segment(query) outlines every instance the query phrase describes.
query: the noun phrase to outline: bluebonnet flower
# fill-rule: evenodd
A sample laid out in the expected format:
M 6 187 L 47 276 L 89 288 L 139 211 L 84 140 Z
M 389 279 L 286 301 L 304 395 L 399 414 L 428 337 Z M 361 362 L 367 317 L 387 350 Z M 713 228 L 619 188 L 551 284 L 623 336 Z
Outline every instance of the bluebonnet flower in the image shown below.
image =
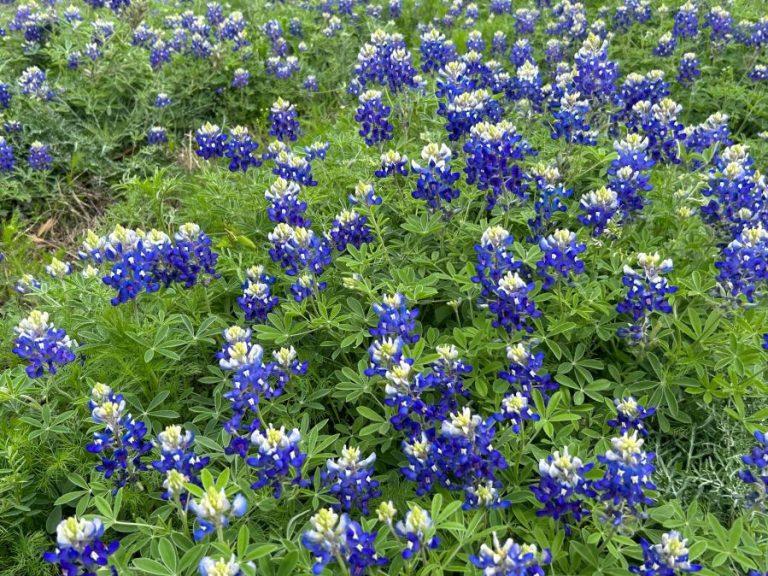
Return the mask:
M 246 574 L 242 569 L 235 556 L 233 554 L 228 561 L 223 558 L 216 560 L 209 556 L 203 557 L 199 564 L 198 568 L 200 576 L 246 576 Z
M 529 294 L 535 289 L 535 283 L 527 281 L 520 276 L 518 272 L 508 271 L 499 281 L 493 291 L 493 297 L 486 298 L 488 310 L 496 317 L 492 320 L 493 327 L 502 327 L 510 334 L 513 330 L 520 331 L 532 332 L 533 328 L 530 323 L 532 319 L 542 316 Z
M 368 90 L 359 96 L 359 106 L 354 117 L 356 121 L 362 124 L 358 134 L 364 138 L 367 145 L 372 146 L 379 142 L 392 139 L 392 133 L 393 127 L 388 121 L 389 116 L 392 108 L 384 105 L 382 101 L 382 92 L 374 90 Z
M 52 100 L 55 95 L 47 80 L 46 72 L 35 66 L 31 66 L 24 70 L 18 80 L 18 85 L 22 94 L 29 97 L 34 100 L 47 101 Z
M 265 65 L 265 70 L 268 75 L 272 75 L 279 79 L 286 79 L 291 77 L 300 71 L 300 64 L 298 58 L 292 55 L 291 56 L 281 57 L 275 57 L 275 56 L 267 58 Z
M 47 273 L 53 278 L 62 278 L 71 274 L 72 270 L 72 267 L 70 263 L 62 261 L 54 257 L 52 259 L 50 264 L 45 267 Z
M 19 133 L 22 131 L 22 125 L 20 121 L 14 120 L 8 120 L 3 123 L 3 127 L 4 131 L 8 134 Z
M 734 298 L 743 293 L 748 302 L 753 302 L 755 293 L 758 288 L 768 281 L 768 232 L 760 222 L 757 226 L 745 226 L 739 235 L 723 249 L 723 258 L 715 264 L 719 271 L 717 278 Z
M 383 201 L 381 197 L 377 195 L 373 183 L 361 181 L 357 183 L 353 193 L 348 196 L 350 203 L 354 205 L 360 204 L 361 205 L 370 206 L 381 205 Z
M 698 34 L 698 7 L 690 0 L 680 7 L 674 18 L 673 35 L 677 38 L 695 38 Z
M 592 235 L 596 237 L 602 234 L 608 226 L 618 209 L 618 197 L 615 191 L 604 187 L 584 195 L 580 200 L 580 207 L 584 213 L 578 216 L 579 221 L 586 226 L 594 226 Z
M 390 19 L 396 19 L 400 18 L 402 11 L 402 0 L 389 0 L 388 6 Z
M 67 23 L 75 25 L 73 27 L 77 26 L 79 22 L 84 21 L 80 11 L 80 9 L 76 6 L 71 5 L 64 9 L 63 14 L 64 19 Z
M 515 67 L 519 67 L 528 61 L 534 61 L 533 54 L 533 47 L 528 39 L 522 38 L 516 41 L 512 46 L 510 54 L 510 61 Z
M 357 248 L 366 243 L 372 242 L 373 238 L 370 229 L 367 224 L 367 217 L 359 214 L 354 210 L 347 210 L 345 209 L 337 215 L 333 221 L 329 234 L 335 245 L 337 250 L 342 251 L 346 250 L 347 246 L 351 245 Z
M 228 499 L 224 488 L 219 489 L 214 484 L 206 488 L 201 497 L 190 500 L 189 507 L 196 515 L 197 525 L 193 533 L 194 540 L 198 542 L 208 534 L 224 528 L 228 526 L 232 518 L 238 518 L 244 515 L 247 509 L 247 501 L 241 494 L 237 494 L 232 501 Z
M 473 51 L 480 53 L 484 52 L 486 47 L 485 42 L 482 37 L 482 32 L 477 30 L 473 30 L 468 33 L 466 44 L 466 48 L 467 52 Z
M 274 361 L 269 364 L 270 369 L 277 379 L 277 383 L 267 392 L 266 396 L 270 398 L 281 394 L 283 390 L 290 382 L 294 376 L 305 375 L 308 367 L 308 362 L 298 360 L 297 354 L 295 349 L 292 345 L 290 348 L 283 347 L 272 353 Z
M 480 241 L 474 248 L 477 253 L 478 261 L 475 267 L 476 274 L 472 277 L 472 281 L 482 286 L 481 298 L 491 296 L 494 292 L 498 283 L 507 271 L 522 270 L 522 263 L 514 260 L 511 248 L 514 239 L 508 231 L 500 226 L 491 226 L 484 231 Z
M 0 137 L 0 171 L 4 172 L 8 172 L 12 171 L 15 165 L 15 160 L 12 146 L 8 143 L 4 137 Z
M 241 89 L 247 86 L 250 79 L 250 74 L 247 70 L 242 68 L 239 68 L 234 71 L 233 78 L 230 84 L 231 87 L 237 89 Z
M 652 106 L 649 101 L 641 101 L 635 104 L 632 109 L 633 117 L 630 121 L 629 125 L 632 131 L 642 130 L 649 139 L 648 151 L 652 159 L 656 161 L 664 161 L 672 163 L 679 163 L 678 141 L 685 139 L 684 126 L 677 119 L 683 108 L 671 98 L 665 98 Z
M 533 167 L 532 172 L 537 190 L 536 199 L 534 205 L 535 217 L 528 221 L 532 234 L 531 241 L 544 235 L 548 228 L 555 213 L 568 211 L 564 200 L 572 196 L 573 190 L 564 186 L 558 169 L 551 165 L 540 164 Z
M 479 89 L 462 92 L 445 102 L 440 102 L 438 106 L 438 114 L 445 117 L 447 121 L 445 127 L 449 134 L 449 140 L 454 141 L 469 133 L 474 126 L 484 121 L 497 122 L 501 121 L 502 110 L 498 102 L 492 98 L 487 89 Z
M 507 56 L 507 52 L 509 48 L 507 37 L 503 30 L 497 30 L 494 34 L 492 38 L 491 45 L 491 54 L 496 57 L 504 58 Z
M 51 169 L 53 165 L 53 158 L 49 151 L 49 146 L 38 141 L 34 141 L 30 146 L 27 159 L 30 167 L 32 170 L 41 171 L 46 171 Z
M 618 331 L 619 337 L 627 337 L 636 342 L 644 341 L 648 336 L 648 331 L 650 327 L 650 314 L 655 311 L 665 313 L 671 313 L 672 309 L 666 298 L 677 291 L 677 286 L 671 286 L 663 275 L 672 270 L 672 261 L 668 259 L 662 261 L 658 253 L 651 254 L 639 253 L 636 258 L 642 269 L 640 273 L 625 264 L 624 270 L 623 283 L 628 289 L 626 296 L 617 306 L 617 311 L 622 314 L 627 313 L 631 315 L 633 321 L 628 328 L 623 328 Z
M 720 148 L 724 148 L 732 145 L 730 130 L 728 124 L 729 120 L 729 116 L 720 112 L 716 112 L 708 117 L 703 123 L 695 126 L 686 127 L 684 144 L 689 151 L 702 153 L 712 146 L 717 146 L 716 155 L 719 155 Z M 695 166 L 699 167 L 700 163 L 693 162 Z
M 154 107 L 159 108 L 165 108 L 169 106 L 173 103 L 171 98 L 167 94 L 163 93 L 158 93 L 155 98 L 154 103 Z
M 670 85 L 665 79 L 665 75 L 663 71 L 659 70 L 651 70 L 645 76 L 635 73 L 630 73 L 622 83 L 619 95 L 621 103 L 622 109 L 617 116 L 617 121 L 622 121 L 626 122 L 631 119 L 634 106 L 639 102 L 646 101 L 652 105 L 659 102 L 670 93 Z
M 122 395 L 114 393 L 109 386 L 98 383 L 92 389 L 89 404 L 93 421 L 104 427 L 93 435 L 93 442 L 85 446 L 88 452 L 100 455 L 101 463 L 95 469 L 103 474 L 106 479 L 114 478 L 114 492 L 127 484 L 138 482 L 141 473 L 148 469 L 145 459 L 152 450 L 152 443 L 146 439 L 147 428 L 144 422 L 135 420 L 130 413 L 126 414 L 126 403 Z
M 754 434 L 757 445 L 753 447 L 750 453 L 741 457 L 742 462 L 748 467 L 738 472 L 739 478 L 750 486 L 750 492 L 747 496 L 746 502 L 748 507 L 753 508 L 762 509 L 768 501 L 768 438 L 765 433 L 757 430 Z
M 545 572 L 541 566 L 551 563 L 551 555 L 548 548 L 540 552 L 536 546 L 527 544 L 519 545 L 509 538 L 502 545 L 494 531 L 493 536 L 493 546 L 491 547 L 486 544 L 482 545 L 478 555 L 469 555 L 470 562 L 476 567 L 483 570 L 483 576 L 544 576 Z
M 542 88 L 542 79 L 537 65 L 531 61 L 527 61 L 517 68 L 515 77 L 512 83 L 511 90 L 507 90 L 507 95 L 514 100 L 528 102 L 534 111 L 540 111 L 544 96 Z
M 429 143 L 422 149 L 421 156 L 426 165 L 422 166 L 414 160 L 411 164 L 413 173 L 418 174 L 417 189 L 411 193 L 414 198 L 426 201 L 430 211 L 441 209 L 445 211 L 444 202 L 449 203 L 456 199 L 460 194 L 459 190 L 453 187 L 454 183 L 459 179 L 460 173 L 451 171 L 451 153 L 447 146 L 434 143 Z
M 593 467 L 592 463 L 585 464 L 577 457 L 570 454 L 567 445 L 563 450 L 562 454 L 558 451 L 539 461 L 539 469 L 540 479 L 538 484 L 530 487 L 537 500 L 544 506 L 541 510 L 536 511 L 537 516 L 548 516 L 557 522 L 562 522 L 567 532 L 571 530 L 570 522 L 578 523 L 590 513 L 585 500 L 596 496 L 591 481 L 586 479 L 586 475 Z
M 454 490 L 463 490 L 465 497 L 464 509 L 470 509 L 480 506 L 506 508 L 510 501 L 501 500 L 498 491 L 503 485 L 497 477 L 499 471 L 507 467 L 506 459 L 491 445 L 495 432 L 492 423 L 483 421 L 479 415 L 473 414 L 467 406 L 444 419 L 439 430 L 431 429 L 404 442 L 402 447 L 409 465 L 400 469 L 406 478 L 417 483 L 416 494 L 423 495 L 438 485 Z
M 546 44 L 545 55 L 546 63 L 553 67 L 557 64 L 565 60 L 565 46 L 561 40 L 557 39 L 549 39 Z
M 303 35 L 302 21 L 299 18 L 293 17 L 289 22 L 288 30 L 291 35 L 300 39 Z
M 304 217 L 307 206 L 307 204 L 299 199 L 300 189 L 299 185 L 294 182 L 289 181 L 279 177 L 270 187 L 265 196 L 271 203 L 267 211 L 269 219 L 274 222 L 281 222 L 295 226 L 308 227 L 312 221 Z
M 546 400 L 549 394 L 557 390 L 559 386 L 548 373 L 542 373 L 544 357 L 543 352 L 532 353 L 530 349 L 526 344 L 520 342 L 507 347 L 506 353 L 509 363 L 507 369 L 499 372 L 499 377 L 506 381 L 513 386 L 512 390 L 517 390 L 530 400 L 534 389 L 538 390 Z
M 327 565 L 333 562 L 346 563 L 351 574 L 358 576 L 365 574 L 368 567 L 387 565 L 387 559 L 378 556 L 374 547 L 376 533 L 364 531 L 359 523 L 351 520 L 347 514 L 338 514 L 330 508 L 325 508 L 318 511 L 310 520 L 310 528 L 304 532 L 301 542 L 304 547 L 308 549 L 314 560 L 312 571 L 315 575 L 321 574 Z
M 637 431 L 644 436 L 648 436 L 648 431 L 645 425 L 644 420 L 655 414 L 656 408 L 646 408 L 640 404 L 631 396 L 620 399 L 614 399 L 617 414 L 615 419 L 608 420 L 608 425 L 614 428 L 619 428 L 621 434 L 625 434 L 632 430 Z
M 685 53 L 679 63 L 677 81 L 684 86 L 689 86 L 693 83 L 695 79 L 701 75 L 700 64 L 698 59 L 695 53 Z
M 380 337 L 395 336 L 401 338 L 405 343 L 414 344 L 421 338 L 414 332 L 416 327 L 416 319 L 418 315 L 418 309 L 409 309 L 407 300 L 401 293 L 382 296 L 382 302 L 373 305 L 373 309 L 378 317 L 377 327 L 369 329 L 371 335 Z
M 391 149 L 381 155 L 381 167 L 374 172 L 375 176 L 382 178 L 390 175 L 399 174 L 404 176 L 408 174 L 408 170 L 407 166 L 408 160 L 407 156 L 403 156 L 397 151 Z
M 226 148 L 225 144 L 228 136 L 222 132 L 219 126 L 207 122 L 202 127 L 197 130 L 195 138 L 198 145 L 196 152 L 197 155 L 207 160 L 213 157 L 222 157 Z
M 164 245 L 163 259 L 168 270 L 163 281 L 166 286 L 172 283 L 179 283 L 185 288 L 191 288 L 200 280 L 204 285 L 211 279 L 218 278 L 216 271 L 216 266 L 218 255 L 211 250 L 211 239 L 193 222 L 180 225 L 174 236 L 174 243 Z
M 726 10 L 720 6 L 715 6 L 710 9 L 705 18 L 704 26 L 710 28 L 710 33 L 709 37 L 711 42 L 715 44 L 727 44 L 733 37 L 733 25 L 734 23 L 732 15 Z
M 614 100 L 617 89 L 616 84 L 619 74 L 619 65 L 608 59 L 608 43 L 595 34 L 590 33 L 575 56 L 575 74 L 573 80 L 576 90 L 587 100 L 604 103 Z
M 668 57 L 673 54 L 677 46 L 677 39 L 672 33 L 668 32 L 662 35 L 659 39 L 657 45 L 653 50 L 653 54 L 658 57 Z
M 254 154 L 259 145 L 252 139 L 247 128 L 240 126 L 236 126 L 231 132 L 229 141 L 225 145 L 224 155 L 230 159 L 229 170 L 234 172 L 239 171 L 246 172 L 249 167 L 259 167 L 262 161 Z
M 14 328 L 15 340 L 12 352 L 30 364 L 24 369 L 31 378 L 41 377 L 46 371 L 52 374 L 56 374 L 58 368 L 74 361 L 76 357 L 72 350 L 77 347 L 77 342 L 71 340 L 63 329 L 57 329 L 49 320 L 49 313 L 34 310 Z M 41 285 L 30 275 L 29 279 L 22 278 L 16 286 L 16 290 L 21 293 L 27 292 L 32 287 L 37 288 Z
M 750 79 L 756 82 L 768 82 L 768 66 L 761 64 L 755 64 L 750 71 L 748 75 Z
M 310 162 L 316 159 L 323 160 L 325 159 L 328 150 L 330 146 L 330 142 L 327 141 L 323 142 L 319 141 L 315 141 L 309 145 L 304 147 L 304 151 L 306 155 L 306 160 Z
M 512 430 L 516 433 L 520 433 L 521 426 L 527 420 L 536 421 L 540 420 L 540 415 L 534 412 L 530 405 L 528 397 L 519 392 L 515 392 L 507 395 L 502 399 L 499 412 L 493 416 L 499 421 L 510 421 Z
M 307 75 L 302 85 L 305 91 L 310 92 L 317 92 L 319 89 L 317 78 L 315 75 Z
M 275 165 L 272 171 L 276 175 L 287 180 L 306 186 L 317 186 L 317 181 L 313 178 L 312 167 L 308 159 L 294 154 L 286 149 L 284 149 L 277 153 L 274 159 Z
M 592 129 L 587 120 L 590 110 L 589 102 L 583 98 L 579 91 L 565 93 L 553 108 L 553 116 L 555 120 L 551 135 L 552 139 L 564 138 L 565 142 L 591 146 L 596 144 L 597 131 Z
M 6 83 L 0 82 L 0 107 L 7 109 L 9 108 L 12 100 L 12 95 L 10 91 L 10 86 Z
M 440 540 L 435 534 L 430 514 L 418 505 L 414 505 L 406 514 L 404 520 L 399 522 L 395 526 L 395 533 L 406 540 L 406 546 L 402 553 L 402 557 L 407 560 L 418 554 L 423 549 L 435 549 L 439 546 Z
M 169 425 L 158 435 L 157 442 L 160 448 L 160 458 L 152 463 L 154 469 L 167 475 L 163 485 L 165 490 L 161 496 L 167 500 L 177 498 L 184 505 L 187 499 L 185 484 L 190 483 L 200 486 L 198 474 L 208 463 L 209 457 L 199 457 L 192 448 L 194 441 L 194 433 L 184 430 L 180 425 Z
M 447 63 L 444 67 L 439 70 L 435 93 L 438 98 L 446 98 L 450 101 L 462 93 L 469 92 L 475 89 L 476 85 L 476 81 L 471 78 L 468 72 L 468 66 L 466 62 L 461 60 L 455 60 Z
M 673 531 L 662 535 L 661 544 L 651 544 L 643 538 L 640 543 L 643 551 L 643 564 L 638 566 L 634 565 L 629 567 L 630 572 L 644 576 L 676 576 L 681 574 L 698 572 L 703 568 L 700 564 L 692 564 L 689 560 L 689 551 L 687 547 L 687 540 L 683 538 L 680 533 Z
M 358 82 L 364 86 L 369 83 L 373 83 L 388 87 L 393 94 L 403 90 L 407 87 L 414 87 L 416 71 L 411 62 L 411 55 L 401 34 L 390 34 L 380 29 L 373 32 L 369 43 L 364 44 L 359 50 L 355 67 L 355 72 Z
M 510 197 L 526 198 L 528 177 L 519 163 L 527 157 L 538 154 L 524 139 L 514 126 L 509 121 L 504 120 L 496 124 L 482 122 L 472 127 L 470 136 L 462 149 L 468 154 L 465 171 L 468 184 L 476 184 L 479 189 L 486 191 L 487 210 L 491 211 L 500 199 L 510 201 Z
M 284 142 L 289 141 L 294 141 L 298 139 L 299 124 L 297 120 L 297 113 L 294 105 L 279 97 L 278 100 L 272 105 L 269 120 L 271 123 L 269 134 Z
M 155 126 L 150 128 L 147 134 L 147 141 L 149 145 L 155 146 L 164 144 L 168 142 L 168 137 L 165 128 L 159 126 Z
M 643 451 L 644 440 L 638 437 L 638 430 L 631 433 L 627 432 L 611 440 L 612 448 L 603 455 L 598 456 L 598 461 L 605 466 L 603 477 L 594 481 L 592 486 L 598 494 L 598 500 L 605 503 L 606 520 L 610 519 L 615 527 L 624 524 L 630 516 L 643 518 L 645 515 L 641 507 L 654 504 L 654 500 L 646 493 L 656 489 L 651 477 L 655 469 L 652 463 L 655 453 Z
M 73 516 L 61 521 L 57 526 L 57 546 L 55 550 L 43 553 L 43 558 L 46 562 L 57 565 L 65 576 L 95 576 L 100 568 L 108 565 L 108 558 L 118 550 L 120 544 L 118 540 L 106 544 L 102 539 L 104 532 L 104 525 L 99 517 L 89 520 Z M 117 576 L 117 572 L 113 565 L 111 572 L 112 576 Z
M 516 10 L 514 15 L 515 19 L 515 31 L 520 36 L 532 34 L 535 32 L 536 23 L 540 15 L 539 11 L 535 9 L 522 8 Z
M 15 287 L 16 292 L 20 294 L 26 294 L 41 287 L 41 283 L 30 274 L 25 272 L 17 281 Z
M 654 188 L 649 182 L 650 177 L 647 173 L 656 164 L 646 153 L 649 147 L 649 139 L 639 134 L 630 134 L 623 140 L 614 142 L 614 149 L 619 156 L 610 165 L 608 171 L 610 178 L 608 187 L 616 193 L 618 205 L 623 214 L 624 221 L 630 219 L 634 213 L 642 209 L 646 201 L 645 194 Z
M 756 222 L 764 221 L 768 210 L 764 199 L 765 181 L 755 170 L 746 147 L 742 145 L 732 145 L 724 149 L 716 159 L 716 167 L 710 172 L 709 185 L 702 192 L 704 196 L 713 197 L 708 204 L 701 208 L 706 220 L 721 227 L 727 227 L 733 236 L 737 236 L 745 226 L 753 227 Z
M 282 481 L 293 474 L 292 483 L 302 485 L 301 469 L 306 459 L 306 455 L 302 453 L 298 445 L 301 439 L 301 435 L 298 428 L 286 433 L 285 427 L 275 428 L 271 424 L 263 430 L 255 429 L 251 435 L 250 441 L 257 451 L 254 456 L 250 456 L 245 460 L 249 465 L 255 468 L 258 474 L 258 480 L 251 485 L 252 489 L 259 489 L 265 486 L 271 486 L 275 498 L 281 498 L 283 488 Z
M 150 66 L 154 71 L 158 71 L 165 64 L 171 62 L 171 48 L 161 39 L 156 39 L 151 46 L 149 57 Z
M 491 0 L 489 6 L 489 10 L 491 14 L 498 15 L 507 14 L 511 13 L 512 5 L 512 0 Z
M 376 454 L 372 453 L 363 459 L 360 448 L 344 446 L 338 459 L 327 459 L 326 468 L 321 471 L 321 480 L 324 486 L 328 487 L 331 495 L 337 499 L 342 510 L 349 512 L 355 507 L 359 508 L 364 515 L 369 515 L 369 500 L 381 496 L 379 488 L 379 482 L 372 477 L 374 472 L 373 465 L 376 459 Z
M 580 275 L 584 270 L 584 262 L 578 258 L 578 255 L 586 250 L 586 245 L 577 241 L 576 234 L 567 229 L 558 229 L 552 234 L 539 240 L 539 246 L 543 252 L 542 257 L 537 263 L 538 274 L 544 279 L 541 289 L 545 290 L 553 286 L 557 278 L 569 279 L 571 273 Z
M 268 237 L 274 248 L 270 249 L 270 255 L 274 262 L 279 262 L 288 275 L 298 277 L 291 287 L 295 301 L 300 302 L 326 287 L 326 283 L 316 281 L 331 262 L 331 250 L 329 241 L 324 237 L 319 237 L 307 228 L 279 223 Z
M 246 321 L 253 322 L 266 322 L 267 316 L 279 303 L 279 298 L 272 295 L 271 288 L 275 281 L 274 277 L 268 275 L 264 270 L 263 266 L 253 266 L 247 270 L 246 280 L 242 286 L 243 291 L 243 295 L 236 300 L 241 309 L 243 310 Z

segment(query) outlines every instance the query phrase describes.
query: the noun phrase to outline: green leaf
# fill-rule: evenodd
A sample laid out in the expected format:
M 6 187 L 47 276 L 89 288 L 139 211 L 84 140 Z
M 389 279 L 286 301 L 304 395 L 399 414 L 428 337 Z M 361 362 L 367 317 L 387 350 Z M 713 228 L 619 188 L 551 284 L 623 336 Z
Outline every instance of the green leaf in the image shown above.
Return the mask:
M 160 557 L 165 565 L 174 573 L 176 569 L 178 559 L 177 554 L 174 544 L 168 539 L 162 539 L 158 544 L 158 550 Z
M 359 414 L 365 418 L 372 421 L 376 422 L 380 422 L 384 420 L 384 418 L 382 415 L 368 407 L 364 406 L 358 406 L 356 409 Z
M 155 560 L 144 558 L 138 558 L 133 560 L 133 566 L 137 569 L 146 574 L 149 574 L 155 576 L 173 576 L 174 572 L 170 570 Z

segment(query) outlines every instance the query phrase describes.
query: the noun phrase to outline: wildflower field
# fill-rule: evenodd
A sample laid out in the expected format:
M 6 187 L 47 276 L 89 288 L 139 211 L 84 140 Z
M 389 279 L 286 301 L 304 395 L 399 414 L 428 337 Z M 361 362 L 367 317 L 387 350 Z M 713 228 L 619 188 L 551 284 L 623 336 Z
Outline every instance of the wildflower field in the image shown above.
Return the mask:
M 0 0 L 0 575 L 11 576 L 549 575 L 768 575 L 768 177 L 768 19 L 764 0 L 452 0 Z

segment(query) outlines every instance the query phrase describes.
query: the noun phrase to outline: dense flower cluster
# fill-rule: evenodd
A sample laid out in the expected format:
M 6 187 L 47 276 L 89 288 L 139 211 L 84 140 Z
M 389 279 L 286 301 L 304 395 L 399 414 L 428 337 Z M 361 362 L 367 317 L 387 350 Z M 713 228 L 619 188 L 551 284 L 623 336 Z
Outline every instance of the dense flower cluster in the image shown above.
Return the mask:
M 29 363 L 25 369 L 27 374 L 32 378 L 37 378 L 48 372 L 55 375 L 58 368 L 74 361 L 76 357 L 73 349 L 77 347 L 77 342 L 71 340 L 63 329 L 58 329 L 50 322 L 48 313 L 34 310 L 14 328 L 15 338 L 12 352 Z M 33 285 L 37 282 L 32 278 L 28 281 Z
M 663 533 L 660 544 L 652 544 L 644 539 L 640 540 L 643 553 L 643 564 L 638 566 L 630 566 L 630 572 L 644 576 L 674 576 L 686 573 L 694 573 L 701 570 L 702 566 L 698 564 L 692 564 L 689 560 L 689 551 L 687 547 L 687 541 L 677 532 Z
M 384 105 L 382 99 L 382 92 L 375 90 L 368 90 L 360 95 L 359 100 L 360 104 L 355 115 L 355 120 L 361 124 L 359 134 L 364 138 L 367 145 L 372 146 L 377 143 L 387 140 L 391 140 L 393 136 L 392 132 L 393 127 L 388 121 L 391 111 L 391 107 Z
M 739 472 L 739 478 L 750 486 L 751 491 L 747 496 L 747 503 L 748 507 L 763 509 L 768 501 L 768 436 L 764 433 L 760 431 L 756 431 L 754 435 L 757 445 L 753 448 L 749 454 L 742 456 L 742 462 L 749 467 Z
M 340 508 L 348 513 L 356 506 L 366 516 L 369 512 L 368 502 L 373 498 L 380 497 L 379 482 L 373 478 L 373 465 L 376 459 L 376 454 L 372 453 L 363 459 L 360 448 L 345 446 L 341 452 L 341 456 L 336 460 L 328 459 L 325 468 L 321 473 L 322 484 L 327 486 L 331 495 L 338 499 Z
M 179 284 L 185 288 L 191 288 L 199 282 L 206 284 L 210 279 L 218 277 L 216 267 L 218 255 L 211 250 L 211 240 L 196 224 L 188 223 L 180 226 L 173 239 L 164 233 L 155 229 L 148 231 L 128 229 L 118 226 L 108 235 L 100 237 L 90 232 L 82 245 L 79 255 L 82 260 L 91 261 L 97 266 L 105 262 L 113 262 L 109 274 L 102 278 L 103 282 L 116 290 L 117 294 L 111 301 L 114 306 L 134 299 L 143 291 L 149 293 L 158 291 L 164 285 Z
M 495 124 L 483 122 L 472 127 L 470 135 L 463 148 L 468 155 L 465 171 L 468 184 L 476 184 L 479 189 L 486 191 L 487 209 L 491 210 L 501 198 L 508 203 L 514 198 L 525 198 L 529 178 L 521 166 L 521 161 L 527 157 L 535 155 L 536 151 L 527 143 L 513 125 L 505 120 Z
M 517 544 L 510 537 L 502 544 L 494 531 L 492 547 L 485 544 L 481 546 L 479 554 L 470 556 L 471 563 L 482 570 L 484 576 L 541 576 L 545 574 L 543 567 L 551 562 L 551 552 L 547 549 L 540 551 L 535 545 Z
M 249 268 L 246 272 L 246 279 L 242 286 L 243 294 L 237 300 L 239 307 L 243 310 L 246 321 L 253 322 L 265 322 L 269 313 L 276 307 L 280 299 L 272 294 L 272 286 L 276 281 L 274 277 L 268 275 L 264 270 L 263 266 L 256 265 Z
M 135 420 L 130 413 L 126 413 L 126 402 L 121 394 L 115 394 L 108 385 L 97 383 L 92 389 L 89 407 L 93 421 L 103 427 L 94 433 L 93 440 L 86 448 L 89 452 L 100 455 L 101 461 L 96 470 L 103 473 L 106 479 L 114 478 L 115 492 L 122 486 L 140 481 L 140 474 L 148 469 L 147 457 L 152 448 L 152 442 L 146 439 L 148 430 L 144 422 Z
M 314 559 L 313 574 L 320 574 L 329 563 L 337 562 L 348 565 L 351 574 L 364 574 L 368 567 L 387 565 L 387 559 L 378 556 L 374 547 L 376 532 L 365 532 L 359 523 L 351 520 L 347 514 L 338 514 L 330 508 L 323 508 L 310 519 L 310 528 L 302 535 L 302 545 L 309 550 Z
M 57 525 L 56 532 L 57 549 L 47 552 L 42 556 L 45 561 L 59 566 L 62 573 L 68 576 L 95 576 L 100 568 L 108 565 L 108 558 L 116 552 L 120 544 L 117 540 L 106 544 L 102 539 L 104 532 L 103 522 L 97 517 L 92 520 L 72 516 L 63 520 Z M 110 574 L 117 576 L 117 571 L 113 565 Z
M 184 504 L 187 500 L 186 484 L 191 483 L 200 486 L 199 473 L 209 462 L 209 457 L 202 457 L 197 455 L 192 447 L 195 436 L 193 432 L 184 429 L 178 425 L 169 425 L 158 435 L 156 444 L 160 447 L 160 458 L 152 463 L 153 468 L 159 472 L 165 474 L 163 485 L 165 490 L 161 496 L 165 499 L 177 499 Z
M 458 198 L 461 192 L 453 186 L 460 177 L 460 173 L 452 172 L 450 163 L 452 157 L 451 152 L 447 146 L 443 144 L 429 143 L 422 150 L 421 155 L 424 165 L 418 163 L 414 160 L 411 164 L 413 173 L 418 174 L 419 178 L 416 184 L 417 189 L 411 193 L 414 198 L 425 201 L 430 211 L 442 210 L 447 215 L 447 208 L 444 203 L 449 204 Z
M 318 280 L 327 266 L 331 265 L 331 249 L 329 241 L 324 237 L 318 236 L 310 229 L 300 226 L 294 226 L 284 223 L 279 223 L 268 237 L 273 246 L 269 252 L 273 261 L 279 263 L 288 275 L 296 278 L 290 288 L 296 302 L 300 302 L 326 288 L 326 283 Z
M 667 296 L 677 291 L 677 286 L 671 286 L 663 275 L 672 270 L 672 260 L 662 260 L 658 253 L 652 254 L 639 253 L 636 259 L 642 270 L 638 271 L 626 265 L 624 269 L 623 284 L 628 289 L 625 297 L 617 306 L 617 311 L 622 314 L 630 314 L 633 321 L 628 327 L 619 329 L 619 335 L 628 338 L 634 342 L 643 342 L 647 339 L 650 326 L 650 316 L 653 311 L 669 313 L 673 310 L 667 300 Z

